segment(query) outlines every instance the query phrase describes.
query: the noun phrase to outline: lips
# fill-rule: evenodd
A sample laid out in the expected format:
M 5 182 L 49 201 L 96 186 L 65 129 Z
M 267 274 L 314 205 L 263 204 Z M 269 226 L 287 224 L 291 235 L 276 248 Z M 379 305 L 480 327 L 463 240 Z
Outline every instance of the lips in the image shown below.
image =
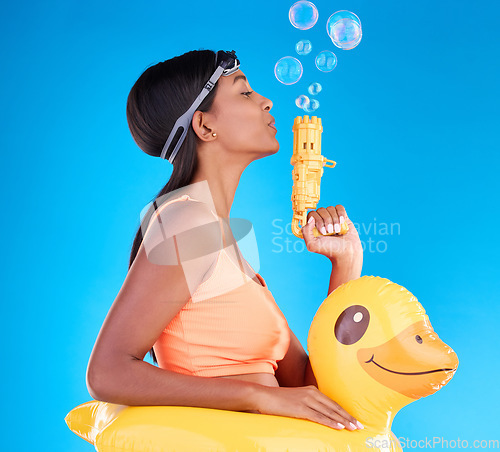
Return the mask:
M 273 121 L 268 124 L 271 128 L 272 128 L 277 131 L 276 127 L 275 126 L 275 122 Z

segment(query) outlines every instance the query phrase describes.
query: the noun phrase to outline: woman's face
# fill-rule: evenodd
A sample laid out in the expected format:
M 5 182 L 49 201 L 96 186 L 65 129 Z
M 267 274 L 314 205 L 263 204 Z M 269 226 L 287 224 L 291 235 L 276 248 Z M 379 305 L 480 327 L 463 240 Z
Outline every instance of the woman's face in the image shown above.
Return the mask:
M 270 112 L 273 102 L 252 90 L 243 72 L 239 70 L 229 76 L 222 76 L 219 80 L 219 84 L 213 105 L 210 111 L 210 128 L 217 133 L 217 139 L 224 148 L 239 153 L 247 153 L 253 156 L 252 160 L 276 153 L 279 148 L 279 144 L 275 136 L 277 132 L 274 126 L 274 119 Z

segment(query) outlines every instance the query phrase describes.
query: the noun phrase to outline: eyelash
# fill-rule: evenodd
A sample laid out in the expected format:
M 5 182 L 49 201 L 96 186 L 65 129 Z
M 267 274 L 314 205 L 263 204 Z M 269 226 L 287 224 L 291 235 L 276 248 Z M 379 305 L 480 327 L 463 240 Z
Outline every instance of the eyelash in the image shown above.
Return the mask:
M 248 96 L 253 93 L 253 91 L 250 91 L 242 93 L 244 95 Z

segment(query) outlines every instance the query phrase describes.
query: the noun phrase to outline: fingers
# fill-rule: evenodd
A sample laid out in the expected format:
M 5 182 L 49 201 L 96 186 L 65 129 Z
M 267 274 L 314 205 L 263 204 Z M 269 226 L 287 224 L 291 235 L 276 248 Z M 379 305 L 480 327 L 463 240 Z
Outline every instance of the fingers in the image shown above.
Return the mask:
M 345 429 L 352 431 L 357 429 L 356 425 L 349 422 L 344 418 L 334 411 L 328 408 L 317 400 L 311 404 L 311 408 L 318 414 L 322 416 L 327 420 L 328 420 L 332 427 L 336 429 Z
M 359 254 L 362 254 L 359 248 L 362 248 L 357 231 L 353 224 L 347 215 L 345 208 L 340 204 L 335 206 L 330 206 L 326 208 L 319 208 L 315 211 L 310 211 L 307 216 L 308 222 L 303 226 L 301 230 L 304 241 L 308 251 L 320 254 L 327 256 L 331 260 L 337 260 L 355 251 Z
M 309 212 L 308 219 L 312 216 L 315 220 L 316 228 L 324 235 L 330 234 L 332 233 L 339 234 L 341 230 L 341 225 L 345 222 L 349 221 L 344 207 L 340 204 L 336 206 L 321 207 L 314 211 Z
M 327 230 L 329 233 L 336 232 L 334 233 L 339 233 L 341 229 L 339 215 L 336 207 L 332 206 L 330 206 L 325 209 L 330 215 L 330 221 L 332 222 L 327 221 Z
M 313 232 L 313 230 L 315 226 L 315 216 L 310 212 L 308 220 L 308 223 L 304 226 L 301 228 L 302 234 L 307 248 L 308 247 L 309 248 L 309 244 L 313 242 L 315 239 Z
M 333 232 L 333 227 L 330 215 L 326 209 L 321 207 L 315 211 L 310 213 L 314 216 L 316 223 L 316 227 L 321 234 L 326 235 L 330 231 L 326 229 L 328 225 L 331 225 L 331 232 Z
M 316 237 L 314 233 L 314 229 L 316 225 L 315 220 L 317 216 L 316 212 L 311 212 L 308 223 L 301 229 L 302 233 L 306 247 L 308 251 L 326 255 L 329 256 L 333 253 L 338 249 L 339 244 L 326 241 L 329 243 L 322 243 L 321 236 Z
M 314 398 L 310 406 L 317 411 L 328 417 L 333 421 L 341 425 L 333 428 L 345 428 L 352 431 L 363 427 L 356 419 L 348 413 L 337 403 L 316 389 L 317 395 L 320 398 Z
M 262 386 L 257 393 L 254 406 L 260 414 L 268 414 L 291 417 L 310 420 L 338 430 L 346 429 L 350 431 L 364 428 L 354 417 L 349 414 L 339 405 L 320 391 L 316 386 L 310 385 L 309 386 L 288 388 L 284 387 L 268 387 Z
M 325 426 L 333 428 L 337 430 L 341 430 L 345 428 L 343 424 L 330 416 L 328 416 L 311 408 L 307 408 L 306 413 L 304 413 L 304 418 L 308 419 L 315 422 L 325 425 Z
M 341 205 L 340 204 L 336 206 L 336 210 L 339 217 L 339 225 L 341 228 L 341 225 L 345 222 L 349 221 L 345 208 Z
M 340 422 L 344 424 L 347 429 L 353 430 L 362 428 L 362 426 L 357 419 L 344 410 L 340 405 L 328 398 L 327 397 L 327 401 L 332 404 L 333 404 L 332 408 L 338 415 L 341 419 Z

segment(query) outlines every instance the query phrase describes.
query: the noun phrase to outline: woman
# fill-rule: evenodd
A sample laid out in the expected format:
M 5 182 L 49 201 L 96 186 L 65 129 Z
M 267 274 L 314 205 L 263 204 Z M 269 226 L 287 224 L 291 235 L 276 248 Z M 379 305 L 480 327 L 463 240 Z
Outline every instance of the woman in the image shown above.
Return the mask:
M 251 90 L 234 52 L 191 51 L 151 67 L 140 76 L 130 92 L 127 105 L 127 117 L 132 135 L 139 146 L 147 154 L 169 159 L 173 164 L 173 174 L 143 219 L 134 241 L 127 276 L 104 322 L 91 355 L 87 371 L 87 387 L 93 399 L 127 405 L 177 405 L 243 411 L 308 419 L 336 429 L 356 430 L 363 427 L 356 419 L 319 391 L 306 352 L 286 323 L 263 279 L 254 273 L 241 255 L 229 225 L 230 210 L 241 174 L 252 161 L 277 152 L 279 148 L 271 110 L 273 102 Z M 328 293 L 344 282 L 360 277 L 362 264 L 362 249 L 357 232 L 342 205 L 309 211 L 309 223 L 302 228 L 307 250 L 327 256 L 333 264 Z M 247 281 L 212 296 L 203 296 L 210 285 L 216 290 L 235 278 L 226 275 L 238 266 Z M 344 220 L 351 228 L 344 236 L 313 237 L 314 225 L 323 233 L 337 231 Z M 159 353 L 159 368 L 142 360 L 149 349 L 156 363 L 155 350 Z M 221 307 L 218 316 L 229 315 L 208 328 L 217 307 Z M 183 334 L 202 339 L 188 343 Z M 255 319 L 268 324 L 260 330 Z M 235 306 L 240 314 L 227 314 Z

